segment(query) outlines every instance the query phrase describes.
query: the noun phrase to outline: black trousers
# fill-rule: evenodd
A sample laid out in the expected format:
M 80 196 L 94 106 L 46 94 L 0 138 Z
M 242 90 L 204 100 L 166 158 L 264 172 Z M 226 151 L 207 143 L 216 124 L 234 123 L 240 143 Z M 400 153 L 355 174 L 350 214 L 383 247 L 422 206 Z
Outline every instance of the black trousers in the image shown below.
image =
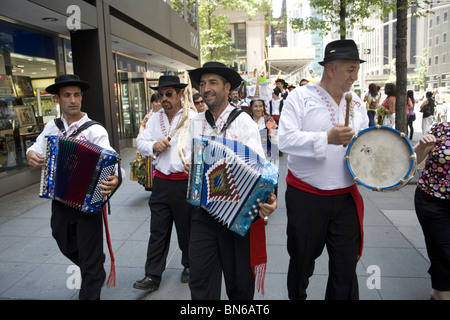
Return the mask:
M 359 252 L 361 236 L 357 212 L 353 198 L 349 193 L 330 196 L 322 196 L 308 193 L 288 186 L 286 192 L 287 215 L 288 219 L 287 228 L 287 247 L 290 257 L 287 281 L 289 299 L 306 299 L 307 295 L 306 291 L 309 283 L 309 279 L 313 274 L 316 259 L 320 256 L 326 245 L 329 258 L 329 274 L 326 291 L 325 299 L 359 299 L 358 286 L 356 273 L 357 257 Z
M 190 222 L 193 206 L 186 202 L 187 186 L 187 180 L 171 180 L 155 177 L 153 182 L 152 193 L 149 200 L 149 205 L 151 213 L 150 230 L 150 235 L 147 252 L 147 257 L 145 265 L 145 275 L 151 277 L 156 284 L 160 284 L 163 271 L 165 270 L 167 257 L 169 251 L 172 228 L 173 224 L 175 223 L 179 247 L 182 253 L 181 264 L 185 267 L 189 267 L 189 250 Z
M 413 116 L 408 114 L 407 117 L 407 124 L 406 133 L 407 137 L 409 135 L 410 140 L 412 140 L 414 133 Z
M 426 193 L 420 189 L 416 187 L 415 198 L 415 210 L 423 231 L 428 255 L 430 260 L 430 267 L 428 271 L 431 277 L 432 288 L 441 291 L 450 291 L 450 200 L 439 199 Z
M 227 295 L 230 300 L 252 300 L 254 295 L 255 285 L 255 279 L 250 264 L 250 245 L 249 232 L 243 237 L 230 230 L 216 220 L 202 208 L 195 208 L 193 212 L 190 248 L 190 282 L 191 298 L 194 300 L 220 300 L 222 279 L 222 271 L 224 277 Z
M 51 222 L 52 234 L 63 254 L 80 268 L 82 281 L 79 296 L 79 300 L 91 300 L 100 299 L 101 289 L 104 283 L 106 277 L 106 273 L 104 267 L 105 256 L 103 250 L 103 219 L 102 212 L 95 214 L 87 214 L 72 208 L 58 201 L 52 201 L 52 211 Z

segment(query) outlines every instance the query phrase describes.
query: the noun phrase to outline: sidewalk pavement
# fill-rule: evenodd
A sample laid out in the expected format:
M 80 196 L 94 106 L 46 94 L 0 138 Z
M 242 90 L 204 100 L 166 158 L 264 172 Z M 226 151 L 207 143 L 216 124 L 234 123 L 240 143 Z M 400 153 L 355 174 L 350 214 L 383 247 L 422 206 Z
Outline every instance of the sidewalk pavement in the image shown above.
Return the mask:
M 364 230 L 365 234 L 364 251 L 357 267 L 361 300 L 428 300 L 430 296 L 430 278 L 427 272 L 429 265 L 422 232 L 415 214 L 413 200 L 417 174 L 409 184 L 397 191 L 376 192 L 359 185 L 365 204 Z M 35 183 L 20 191 L 1 197 L 0 216 L 0 299 L 78 300 L 78 290 L 73 288 L 77 274 L 70 261 L 61 254 L 51 234 L 50 223 L 50 200 L 38 198 L 39 183 Z M 125 177 L 121 186 L 111 200 L 111 214 L 108 218 L 116 266 L 116 286 L 102 290 L 102 300 L 190 300 L 189 286 L 180 282 L 181 266 L 181 256 L 173 230 L 167 265 L 159 290 L 150 294 L 133 288 L 133 283 L 143 277 L 149 233 L 150 214 L 148 203 L 150 193 L 137 183 Z M 280 168 L 278 209 L 272 214 L 266 228 L 268 259 L 264 296 L 255 292 L 255 300 L 287 300 L 286 280 L 289 258 L 286 248 L 286 208 L 284 198 L 287 155 L 280 159 Z M 323 255 L 317 259 L 314 274 L 311 278 L 308 290 L 308 300 L 323 300 L 327 278 L 327 255 L 325 249 Z M 129 148 L 121 150 L 122 164 L 129 175 L 129 162 L 135 158 L 135 149 Z M 106 270 L 109 275 L 110 261 L 105 240 Z M 413 143 L 422 135 L 417 133 Z M 224 292 L 222 298 L 227 299 Z

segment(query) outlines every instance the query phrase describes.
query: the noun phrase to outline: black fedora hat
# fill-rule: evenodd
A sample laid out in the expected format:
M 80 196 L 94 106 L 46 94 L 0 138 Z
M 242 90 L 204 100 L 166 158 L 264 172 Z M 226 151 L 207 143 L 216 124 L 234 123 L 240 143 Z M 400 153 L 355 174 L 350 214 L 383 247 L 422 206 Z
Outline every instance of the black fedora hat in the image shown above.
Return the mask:
M 362 63 L 366 61 L 360 59 L 358 49 L 356 44 L 353 40 L 349 39 L 345 39 L 343 40 L 338 40 L 328 43 L 325 49 L 323 61 L 318 63 L 323 66 L 327 63 L 331 61 L 340 59 L 349 60 L 356 60 Z
M 82 92 L 90 88 L 90 84 L 84 81 L 80 80 L 80 78 L 76 75 L 69 74 L 65 74 L 59 76 L 55 78 L 55 83 L 49 86 L 45 89 L 45 91 L 51 94 L 57 94 L 59 90 L 61 87 L 70 86 L 79 86 Z
M 150 86 L 150 88 L 157 90 L 158 88 L 163 87 L 170 87 L 182 89 L 186 87 L 187 85 L 188 84 L 180 83 L 180 80 L 178 76 L 168 75 L 162 75 L 164 76 L 160 76 L 158 86 Z
M 239 87 L 242 81 L 242 79 L 238 72 L 228 67 L 224 64 L 219 62 L 212 61 L 210 62 L 206 62 L 203 67 L 199 68 L 189 71 L 189 75 L 192 80 L 198 84 L 199 84 L 202 75 L 210 73 L 217 74 L 225 78 L 231 85 L 231 89 L 235 89 Z

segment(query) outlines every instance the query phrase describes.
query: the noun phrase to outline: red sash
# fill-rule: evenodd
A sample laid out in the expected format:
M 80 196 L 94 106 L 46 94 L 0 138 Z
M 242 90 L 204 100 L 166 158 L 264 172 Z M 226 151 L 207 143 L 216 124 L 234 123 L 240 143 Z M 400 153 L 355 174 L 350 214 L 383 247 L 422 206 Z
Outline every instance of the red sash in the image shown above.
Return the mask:
M 187 180 L 189 177 L 189 175 L 183 172 L 173 173 L 167 175 L 155 169 L 155 176 L 159 178 L 170 180 Z
M 264 283 L 266 271 L 267 257 L 266 248 L 265 225 L 264 219 L 258 218 L 251 224 L 250 233 L 250 262 L 253 272 L 255 279 L 257 291 L 264 295 Z
M 291 186 L 295 188 L 300 190 L 318 195 L 325 196 L 335 195 L 339 194 L 350 193 L 354 199 L 358 216 L 359 224 L 360 222 L 361 241 L 358 259 L 359 260 L 362 254 L 363 246 L 363 241 L 364 237 L 363 228 L 364 206 L 363 199 L 358 189 L 356 184 L 346 188 L 330 190 L 324 190 L 316 188 L 308 184 L 300 179 L 296 177 L 288 170 L 288 173 L 286 177 L 286 183 Z

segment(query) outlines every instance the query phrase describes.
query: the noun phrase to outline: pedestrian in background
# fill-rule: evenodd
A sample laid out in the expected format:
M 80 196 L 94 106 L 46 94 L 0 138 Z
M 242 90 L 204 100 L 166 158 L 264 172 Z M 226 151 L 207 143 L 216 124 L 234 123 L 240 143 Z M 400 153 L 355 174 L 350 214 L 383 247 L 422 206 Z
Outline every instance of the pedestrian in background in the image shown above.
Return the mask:
M 194 104 L 196 108 L 198 113 L 200 113 L 206 111 L 207 107 L 203 99 L 200 94 L 198 92 L 194 94 L 193 97 Z
M 229 103 L 235 107 L 239 107 L 240 109 L 241 101 L 239 96 L 239 92 L 237 88 L 231 91 L 229 95 Z
M 386 110 L 384 122 L 384 125 L 391 127 L 395 127 L 395 115 L 396 109 L 395 111 L 396 103 L 396 91 L 395 84 L 391 83 L 386 83 L 385 86 L 385 93 L 387 96 L 385 100 L 383 101 L 382 105 Z
M 141 123 L 139 131 L 138 136 L 139 137 L 145 129 L 148 119 L 155 113 L 162 108 L 161 101 L 161 99 L 157 93 L 153 93 L 155 94 L 152 94 L 150 100 L 150 104 L 151 106 L 149 111 L 144 117 Z
M 274 87 L 272 94 L 272 98 L 269 102 L 268 111 L 269 115 L 275 120 L 278 125 L 279 121 L 281 113 L 284 103 L 285 100 L 281 98 L 281 91 L 277 86 L 275 89 Z
M 289 91 L 287 90 L 287 86 L 288 86 L 285 80 L 283 79 L 278 79 L 274 82 L 276 83 L 276 88 L 280 89 L 279 95 L 281 99 L 285 100 L 287 98 Z
M 308 83 L 310 82 L 306 79 L 301 79 L 300 84 L 300 86 L 303 86 L 307 84 Z
M 406 136 L 410 135 L 409 136 L 410 141 L 411 140 L 413 139 L 414 131 L 413 123 L 416 119 L 416 115 L 414 110 L 415 104 L 414 94 L 413 90 L 408 90 L 407 93 L 407 108 L 406 106 L 407 114 L 407 121 Z
M 368 91 L 364 97 L 364 102 L 366 102 L 367 114 L 368 114 L 369 122 L 369 127 L 374 126 L 376 125 L 375 118 L 376 113 L 378 108 L 380 97 L 380 96 L 377 90 L 376 84 L 372 83 L 369 86 Z
M 277 165 L 278 165 L 278 132 L 277 128 L 278 126 L 275 120 L 271 116 L 266 113 L 265 100 L 259 97 L 253 97 L 250 103 L 250 114 L 252 118 L 257 124 L 261 135 L 261 139 L 263 146 L 263 148 L 266 152 L 266 159 Z
M 427 93 L 426 91 L 426 100 L 421 104 L 420 108 L 420 112 L 422 112 L 422 131 L 423 135 L 429 134 L 428 133 L 430 129 L 434 118 L 435 104 L 435 99 L 434 101 L 432 92 L 428 91 Z

